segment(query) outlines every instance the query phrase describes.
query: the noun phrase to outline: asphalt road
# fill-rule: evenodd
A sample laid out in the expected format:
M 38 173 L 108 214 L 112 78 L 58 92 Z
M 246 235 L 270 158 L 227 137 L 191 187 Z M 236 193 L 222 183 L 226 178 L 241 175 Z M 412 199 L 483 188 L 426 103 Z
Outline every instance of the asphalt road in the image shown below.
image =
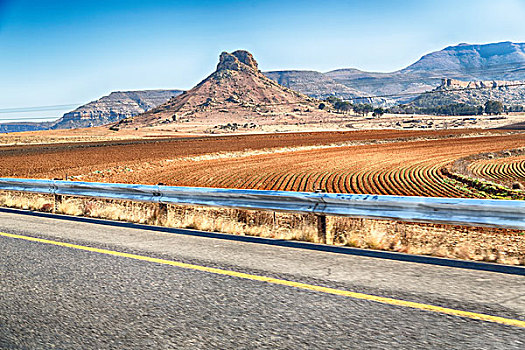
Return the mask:
M 435 348 L 448 349 L 525 349 L 525 328 L 439 312 L 440 307 L 499 317 L 513 321 L 525 321 L 525 277 L 521 276 L 323 252 L 272 245 L 237 241 L 235 237 L 209 238 L 186 234 L 182 231 L 165 232 L 97 223 L 88 223 L 59 218 L 48 218 L 0 211 L 0 232 L 54 241 L 42 243 L 0 234 L 0 349 L 160 349 L 275 348 L 296 349 L 307 348 L 340 349 L 344 348 L 405 349 Z M 345 295 L 335 295 L 318 286 L 338 291 L 357 292 L 361 295 L 392 298 L 391 304 Z M 431 307 L 427 309 L 397 305 L 397 301 L 410 301 Z M 250 276 L 272 277 L 268 282 L 254 280 Z M 59 246 L 57 242 L 69 242 L 81 247 Z M 87 251 L 83 247 L 93 247 L 111 251 Z M 278 281 L 294 281 L 297 285 L 283 285 Z M 211 267 L 219 270 L 198 271 L 202 267 Z M 134 254 L 140 257 L 122 256 L 121 252 Z M 165 260 L 153 261 L 149 258 L 160 258 Z

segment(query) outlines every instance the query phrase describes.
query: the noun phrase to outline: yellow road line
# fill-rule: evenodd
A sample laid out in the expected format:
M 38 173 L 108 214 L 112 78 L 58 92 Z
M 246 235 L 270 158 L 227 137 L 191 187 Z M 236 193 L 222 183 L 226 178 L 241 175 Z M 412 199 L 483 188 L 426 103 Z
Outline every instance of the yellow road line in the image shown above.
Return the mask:
M 324 293 L 377 302 L 385 304 L 412 308 L 444 314 L 468 318 L 478 320 L 525 328 L 525 321 L 477 313 L 458 310 L 420 303 L 389 298 L 325 287 L 290 281 L 274 278 L 209 267 L 144 256 L 97 248 L 44 239 L 14 234 L 0 232 L 0 236 L 47 244 L 103 254 L 134 259 L 144 261 L 211 273 L 280 285 L 292 287 Z

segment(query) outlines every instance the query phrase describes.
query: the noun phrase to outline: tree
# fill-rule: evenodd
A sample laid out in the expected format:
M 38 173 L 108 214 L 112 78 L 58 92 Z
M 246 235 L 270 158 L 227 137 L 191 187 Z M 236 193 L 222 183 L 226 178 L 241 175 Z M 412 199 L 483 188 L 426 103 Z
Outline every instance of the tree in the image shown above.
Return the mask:
M 372 105 L 368 104 L 356 104 L 358 105 L 354 105 L 353 109 L 356 114 L 360 114 L 364 116 L 373 111 L 374 109 Z
M 482 106 L 478 106 L 477 109 L 476 114 L 478 115 L 482 115 L 484 110 L 484 107 Z
M 501 114 L 503 111 L 504 110 L 503 105 L 500 101 L 496 101 L 490 100 L 485 103 L 485 113 L 492 115 Z
M 334 103 L 334 108 L 340 111 L 346 112 L 352 109 L 352 105 L 350 102 L 346 101 L 338 101 Z
M 358 104 L 354 105 L 353 109 L 355 113 L 359 115 L 363 113 L 363 105 L 361 104 Z
M 386 111 L 382 108 L 380 107 L 373 109 L 373 116 L 377 117 L 381 117 L 385 112 Z
M 325 103 L 320 103 L 318 106 L 319 109 L 322 110 L 326 107 Z
M 363 109 L 363 111 L 364 115 L 368 115 L 367 114 L 372 112 L 374 109 L 372 105 L 368 104 L 364 104 Z
M 330 103 L 333 104 L 338 103 L 336 102 L 341 102 L 342 100 L 334 96 L 328 96 L 325 100 L 325 101 Z

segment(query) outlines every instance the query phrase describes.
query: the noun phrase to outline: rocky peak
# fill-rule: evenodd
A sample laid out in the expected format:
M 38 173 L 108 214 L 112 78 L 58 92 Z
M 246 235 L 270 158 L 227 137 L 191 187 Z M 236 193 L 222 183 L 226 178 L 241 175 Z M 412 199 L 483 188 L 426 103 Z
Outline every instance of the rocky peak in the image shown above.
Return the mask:
M 238 71 L 250 69 L 256 72 L 258 71 L 258 65 L 252 54 L 247 51 L 243 50 L 238 50 L 232 53 L 222 52 L 220 56 L 219 63 L 217 66 L 217 71 L 224 70 L 233 70 Z

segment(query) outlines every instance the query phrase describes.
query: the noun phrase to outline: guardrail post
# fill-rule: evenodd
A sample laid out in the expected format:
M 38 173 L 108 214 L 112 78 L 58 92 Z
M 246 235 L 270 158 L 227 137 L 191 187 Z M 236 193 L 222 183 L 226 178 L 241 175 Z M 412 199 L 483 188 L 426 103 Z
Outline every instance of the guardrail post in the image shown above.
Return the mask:
M 327 230 L 326 219 L 326 215 L 320 214 L 316 214 L 317 222 L 317 234 L 319 242 L 325 244 L 327 243 Z M 315 190 L 315 193 L 326 193 L 325 189 L 320 188 Z M 315 210 L 317 208 L 318 204 L 317 203 L 314 209 Z
M 61 195 L 53 194 L 54 200 L 53 213 L 55 213 L 59 212 L 59 206 L 62 204 L 63 200 L 63 196 Z
M 318 238 L 320 242 L 321 243 L 326 244 L 327 242 L 327 232 L 326 227 L 327 229 L 326 220 L 326 216 L 324 215 L 316 215 L 317 221 L 317 226 Z
M 157 216 L 156 220 L 158 225 L 162 225 L 167 222 L 168 218 L 168 205 L 165 203 L 158 203 L 157 212 Z

